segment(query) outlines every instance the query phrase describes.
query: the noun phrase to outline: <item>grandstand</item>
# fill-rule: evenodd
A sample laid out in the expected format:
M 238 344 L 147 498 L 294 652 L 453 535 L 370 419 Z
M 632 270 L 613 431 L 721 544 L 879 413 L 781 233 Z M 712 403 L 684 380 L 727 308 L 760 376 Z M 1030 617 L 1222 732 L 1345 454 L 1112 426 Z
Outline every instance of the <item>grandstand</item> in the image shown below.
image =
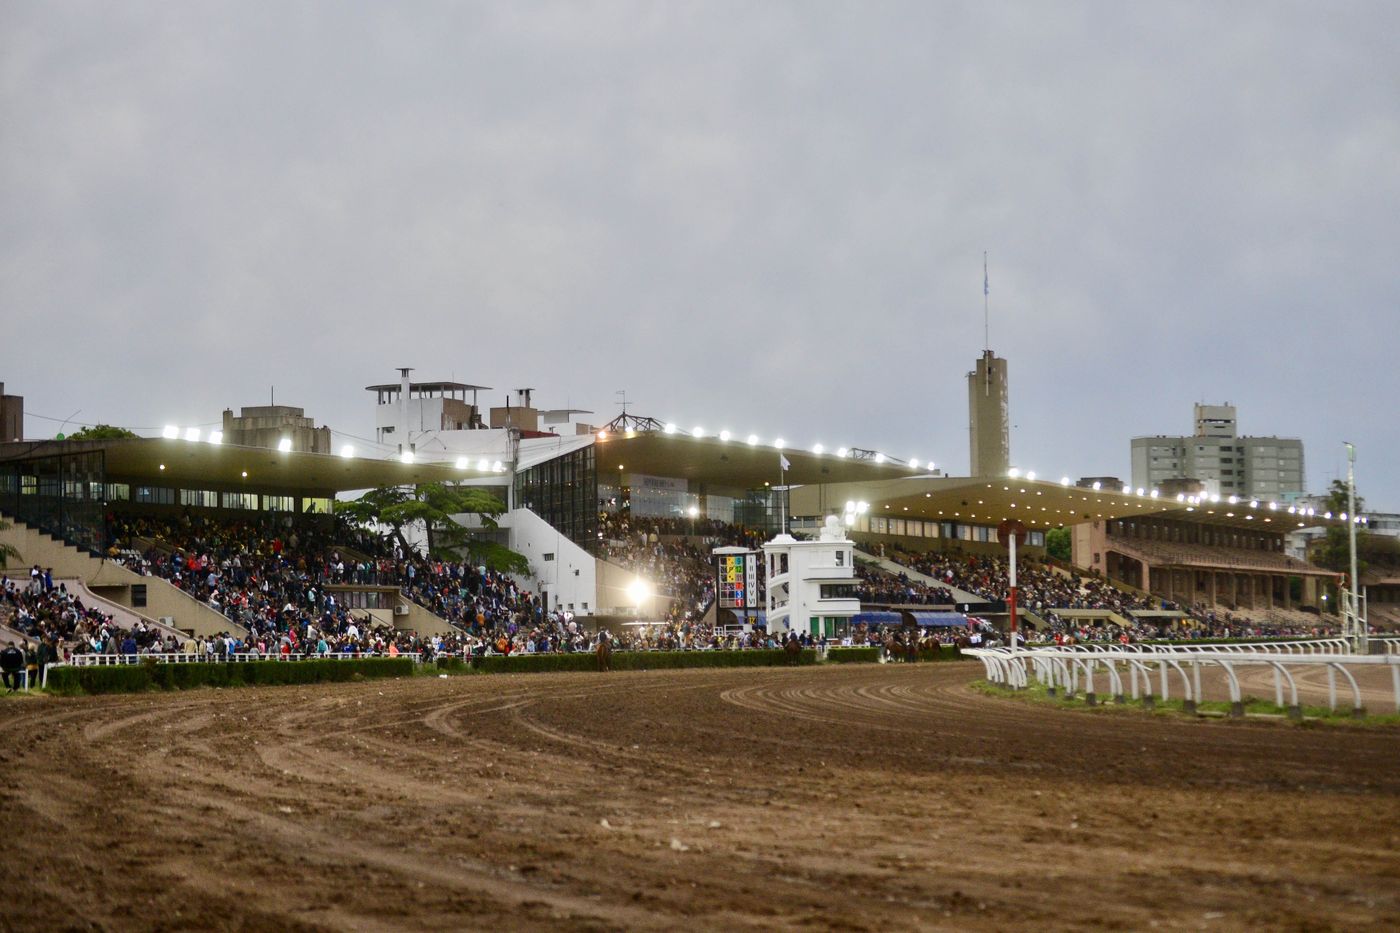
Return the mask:
M 444 462 L 426 462 L 425 443 L 392 459 L 273 450 L 181 438 L 0 444 L 0 508 L 16 522 L 6 537 L 25 555 L 155 625 L 166 623 L 193 637 L 279 635 L 287 617 L 320 619 L 330 634 L 384 630 L 423 637 L 507 640 L 511 646 L 568 644 L 577 628 L 647 621 L 673 639 L 708 643 L 717 636 L 708 551 L 722 545 L 754 546 L 786 526 L 800 537 L 833 515 L 842 516 L 864 559 L 862 595 L 871 610 L 957 607 L 993 619 L 1003 610 L 1007 575 L 995 529 L 1005 519 L 1020 519 L 1029 530 L 1021 600 L 1033 623 L 1067 621 L 1065 614 L 1110 611 L 1112 623 L 1137 622 L 1134 612 L 1177 613 L 1203 622 L 1211 612 L 1261 620 L 1320 616 L 1330 608 L 1321 598 L 1335 575 L 1284 555 L 1282 533 L 1305 523 L 1273 503 L 1164 500 L 1146 491 L 1091 489 L 1023 477 L 948 477 L 929 467 L 852 448 L 802 450 L 629 416 L 593 433 L 516 430 L 513 419 L 532 420 L 526 397 L 489 430 L 472 420 L 441 431 Z M 331 519 L 332 499 L 371 487 L 427 482 L 463 483 L 485 487 L 507 503 L 497 529 L 470 528 L 526 556 L 530 573 L 508 579 L 456 563 L 396 552 Z M 1074 569 L 1045 565 L 1045 532 L 1065 525 L 1073 529 Z M 453 444 L 469 444 L 472 454 L 457 456 Z

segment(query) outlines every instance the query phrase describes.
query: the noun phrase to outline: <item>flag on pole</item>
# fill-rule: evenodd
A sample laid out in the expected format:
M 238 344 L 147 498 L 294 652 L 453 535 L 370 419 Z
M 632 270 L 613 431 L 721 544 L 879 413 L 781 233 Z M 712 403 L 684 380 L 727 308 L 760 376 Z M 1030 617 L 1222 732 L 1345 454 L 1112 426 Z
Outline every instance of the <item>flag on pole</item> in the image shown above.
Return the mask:
M 785 455 L 780 452 L 779 456 L 780 460 L 780 466 L 783 472 L 790 469 L 791 465 L 785 456 Z

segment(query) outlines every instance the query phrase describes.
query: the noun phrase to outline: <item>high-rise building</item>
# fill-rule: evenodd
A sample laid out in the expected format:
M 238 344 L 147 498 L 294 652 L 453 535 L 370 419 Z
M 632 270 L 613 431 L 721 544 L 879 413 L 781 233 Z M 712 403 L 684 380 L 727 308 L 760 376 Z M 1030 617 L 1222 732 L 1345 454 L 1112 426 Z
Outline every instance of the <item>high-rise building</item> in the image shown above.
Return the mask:
M 1194 433 L 1189 436 L 1138 436 L 1131 440 L 1132 486 L 1159 489 L 1175 481 L 1194 480 L 1202 483 L 1207 493 L 1276 501 L 1301 494 L 1305 488 L 1305 470 L 1302 440 L 1294 438 L 1238 436 L 1235 406 L 1195 404 Z
M 278 405 L 242 407 L 239 416 L 235 417 L 231 408 L 223 411 L 222 440 L 226 444 L 277 449 L 283 441 L 290 442 L 290 451 L 331 454 L 331 431 L 325 426 L 317 428 L 313 419 L 306 417 L 302 408 Z
M 970 476 L 996 476 L 1005 474 L 1010 467 L 1007 362 L 988 348 L 977 361 L 975 370 L 967 374 L 968 384 L 970 440 Z
M 4 394 L 4 383 L 0 381 L 0 442 L 21 440 L 23 436 L 24 408 L 24 400 L 22 396 Z

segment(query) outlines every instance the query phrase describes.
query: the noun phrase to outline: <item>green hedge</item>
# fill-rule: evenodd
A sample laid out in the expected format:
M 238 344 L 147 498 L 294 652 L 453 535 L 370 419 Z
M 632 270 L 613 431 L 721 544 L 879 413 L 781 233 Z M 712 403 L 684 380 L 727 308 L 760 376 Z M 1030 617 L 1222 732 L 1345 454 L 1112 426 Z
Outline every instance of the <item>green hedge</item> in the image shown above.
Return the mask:
M 615 651 L 611 656 L 612 670 L 649 670 L 695 668 L 784 666 L 792 663 L 783 649 L 632 652 Z M 518 654 L 506 656 L 490 656 L 472 659 L 469 668 L 480 673 L 527 673 L 598 670 L 596 656 L 590 652 L 549 654 Z M 811 665 L 817 662 L 816 650 L 806 648 L 798 654 L 796 664 Z M 460 659 L 439 659 L 439 668 L 446 670 L 461 670 Z
M 870 663 L 879 661 L 881 649 L 877 647 L 866 646 L 862 647 L 832 647 L 827 650 L 827 661 L 834 663 Z
M 65 694 L 93 694 L 139 692 L 154 689 L 172 690 L 208 686 L 282 685 L 348 681 L 354 679 L 412 676 L 415 662 L 409 658 L 361 658 L 344 660 L 268 661 L 242 661 L 227 663 L 183 663 L 167 664 L 150 661 L 114 666 L 54 667 L 49 670 L 48 689 Z
M 873 663 L 879 660 L 881 649 L 877 647 L 863 646 L 861 647 L 833 647 L 828 649 L 827 660 L 833 663 Z M 926 662 L 961 659 L 960 649 L 953 645 L 943 645 L 938 649 L 921 649 L 918 653 L 918 660 Z

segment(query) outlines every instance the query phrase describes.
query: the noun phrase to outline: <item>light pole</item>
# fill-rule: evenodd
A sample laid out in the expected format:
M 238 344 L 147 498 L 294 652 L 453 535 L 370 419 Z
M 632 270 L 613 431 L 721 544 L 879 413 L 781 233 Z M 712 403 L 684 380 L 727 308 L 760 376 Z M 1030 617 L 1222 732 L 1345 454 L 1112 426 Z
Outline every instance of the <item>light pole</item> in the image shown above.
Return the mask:
M 1351 631 L 1354 652 L 1364 654 L 1368 649 L 1366 628 L 1360 612 L 1360 596 L 1356 542 L 1355 486 L 1354 481 L 1355 449 L 1353 444 L 1346 442 L 1345 446 L 1348 454 L 1348 509 L 1347 514 L 1350 564 L 1349 589 L 1346 600 L 1348 626 Z

